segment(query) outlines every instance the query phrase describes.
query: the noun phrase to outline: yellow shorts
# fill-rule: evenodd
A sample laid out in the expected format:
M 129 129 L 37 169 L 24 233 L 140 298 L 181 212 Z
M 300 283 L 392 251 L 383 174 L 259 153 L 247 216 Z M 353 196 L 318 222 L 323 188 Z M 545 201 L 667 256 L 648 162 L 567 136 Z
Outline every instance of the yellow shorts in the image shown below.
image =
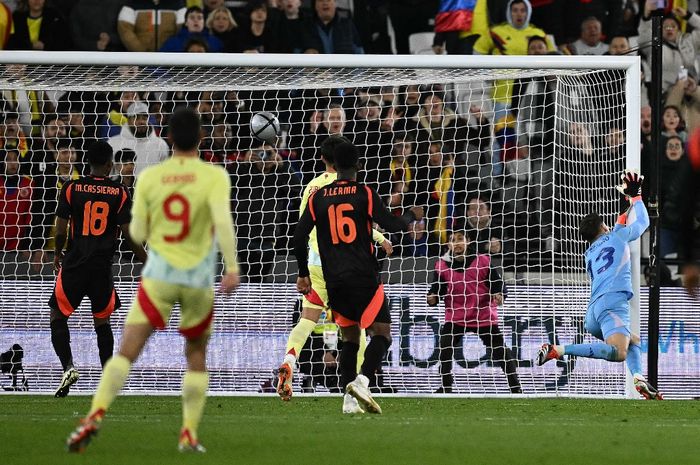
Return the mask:
M 302 307 L 320 310 L 328 308 L 328 295 L 322 267 L 315 265 L 308 265 L 312 287 L 312 292 L 303 296 L 303 300 Z
M 210 334 L 213 317 L 213 311 L 214 293 L 213 288 L 196 288 L 149 278 L 142 278 L 138 290 L 137 295 L 133 302 L 126 319 L 125 324 L 139 324 L 150 323 L 155 329 L 164 329 L 169 318 L 173 307 L 176 303 L 180 302 L 180 321 L 179 330 L 186 338 L 191 339 Z

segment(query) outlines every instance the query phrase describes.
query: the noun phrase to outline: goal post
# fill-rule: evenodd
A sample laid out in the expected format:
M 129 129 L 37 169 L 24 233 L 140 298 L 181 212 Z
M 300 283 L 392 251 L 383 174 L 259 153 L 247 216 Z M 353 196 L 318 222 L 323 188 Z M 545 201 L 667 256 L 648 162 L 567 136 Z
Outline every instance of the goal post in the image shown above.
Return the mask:
M 402 235 L 389 235 L 396 252 L 391 258 L 379 255 L 392 317 L 392 344 L 376 383 L 378 393 L 419 396 L 442 391 L 451 373 L 450 390 L 459 395 L 507 395 L 512 391 L 514 366 L 525 395 L 632 397 L 635 392 L 623 364 L 572 358 L 534 368 L 532 360 L 541 343 L 590 340 L 583 330 L 589 288 L 582 254 L 585 248 L 577 233 L 578 220 L 596 208 L 611 225 L 621 205 L 614 187 L 623 168 L 640 168 L 640 62 L 638 57 L 545 56 L 437 56 L 0 52 L 0 90 L 3 96 L 3 151 L 17 153 L 19 170 L 32 184 L 12 187 L 31 196 L 27 203 L 13 196 L 13 229 L 6 226 L 0 288 L 0 351 L 19 343 L 24 350 L 23 367 L 31 392 L 52 392 L 60 377 L 60 365 L 51 347 L 47 304 L 55 281 L 50 267 L 55 190 L 62 181 L 86 172 L 81 157 L 90 140 L 107 139 L 116 151 L 114 178 L 133 184 L 141 170 L 167 155 L 167 117 L 178 105 L 197 108 L 204 120 L 203 159 L 224 166 L 232 177 L 232 205 L 246 281 L 232 298 L 218 296 L 208 364 L 211 374 L 210 390 L 217 394 L 253 394 L 274 392 L 272 373 L 282 359 L 298 296 L 293 286 L 297 271 L 290 244 L 304 186 L 324 169 L 318 159 L 317 147 L 330 134 L 342 134 L 354 142 L 364 155 L 361 179 L 372 185 L 396 214 L 415 204 L 425 207 L 427 218 Z M 433 308 L 425 304 L 438 259 L 449 270 L 461 270 L 448 251 L 451 231 L 468 230 L 473 246 L 503 278 L 509 294 L 491 324 L 475 321 L 447 326 L 444 302 Z M 166 330 L 154 334 L 124 390 L 131 392 L 177 392 L 185 365 L 177 337 L 178 310 Z M 337 392 L 337 343 L 330 323 L 317 327 L 295 382 L 295 392 Z M 74 391 L 92 392 L 101 373 L 87 298 L 70 320 L 74 356 L 81 378 Z M 114 258 L 116 288 L 124 305 L 111 317 L 117 342 L 138 281 L 140 267 L 122 247 Z M 268 147 L 251 137 L 248 122 L 255 111 L 274 112 L 284 129 L 276 147 Z M 640 333 L 640 248 L 637 240 L 631 246 L 635 295 L 631 303 L 632 330 Z M 69 140 L 73 154 L 61 160 L 59 139 Z M 496 341 L 501 333 L 507 350 L 484 346 L 484 340 Z M 481 277 L 487 290 L 495 282 L 488 274 Z M 52 178 L 42 169 L 49 164 Z

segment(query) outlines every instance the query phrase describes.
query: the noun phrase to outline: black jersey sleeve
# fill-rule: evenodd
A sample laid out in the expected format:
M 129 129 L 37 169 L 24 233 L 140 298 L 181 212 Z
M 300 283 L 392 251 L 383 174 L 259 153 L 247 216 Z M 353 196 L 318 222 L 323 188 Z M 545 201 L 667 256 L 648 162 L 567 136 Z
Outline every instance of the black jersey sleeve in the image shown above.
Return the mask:
M 55 213 L 57 217 L 65 219 L 69 219 L 71 215 L 71 206 L 69 198 L 69 194 L 73 187 L 73 182 L 66 182 L 63 186 L 60 192 L 58 202 L 57 208 Z
M 131 218 L 132 200 L 130 195 L 126 188 L 122 187 L 122 192 L 120 201 L 120 205 L 117 214 L 117 224 L 120 225 L 127 224 L 131 222 Z
M 390 232 L 394 232 L 407 231 L 409 223 L 415 219 L 415 215 L 409 210 L 403 216 L 393 216 L 383 203 L 376 191 L 368 187 L 369 193 L 371 200 L 370 204 L 374 207 L 371 213 L 373 220 L 384 229 Z
M 311 212 L 313 197 L 313 196 L 309 198 L 308 204 L 297 225 L 294 236 L 294 253 L 296 257 L 298 266 L 298 273 L 299 277 L 304 277 L 309 276 L 308 263 L 308 247 L 309 235 L 314 227 L 314 219 Z

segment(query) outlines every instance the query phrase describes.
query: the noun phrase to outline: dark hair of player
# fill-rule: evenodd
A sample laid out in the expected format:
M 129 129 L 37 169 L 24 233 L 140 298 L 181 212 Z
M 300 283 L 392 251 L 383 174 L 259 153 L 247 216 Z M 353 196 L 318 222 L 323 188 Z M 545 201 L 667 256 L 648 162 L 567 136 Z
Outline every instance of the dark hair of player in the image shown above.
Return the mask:
M 579 232 L 583 239 L 590 243 L 592 243 L 600 234 L 600 228 L 603 223 L 603 219 L 597 212 L 593 212 L 586 215 L 581 221 L 579 225 Z
M 169 119 L 169 135 L 175 148 L 184 151 L 194 150 L 198 147 L 200 140 L 201 123 L 198 114 L 193 110 L 189 108 L 182 108 L 175 111 Z
M 103 167 L 107 165 L 112 161 L 113 155 L 113 150 L 110 144 L 105 141 L 97 141 L 90 145 L 87 151 L 86 158 L 90 166 L 94 168 Z
M 345 143 L 349 144 L 351 143 L 349 139 L 341 135 L 331 135 L 323 141 L 320 147 L 319 152 L 323 159 L 329 163 L 333 164 L 335 161 L 334 153 L 337 147 L 341 144 Z
M 353 143 L 341 143 L 336 148 L 334 153 L 335 159 L 335 166 L 341 179 L 346 179 L 351 178 L 356 174 L 359 157 L 357 149 Z

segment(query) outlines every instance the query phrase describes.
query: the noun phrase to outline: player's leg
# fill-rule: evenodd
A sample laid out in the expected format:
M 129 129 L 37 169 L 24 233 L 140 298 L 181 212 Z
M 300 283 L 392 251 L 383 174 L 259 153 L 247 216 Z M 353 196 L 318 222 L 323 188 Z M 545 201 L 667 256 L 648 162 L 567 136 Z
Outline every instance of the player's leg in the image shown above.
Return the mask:
M 51 339 L 54 350 L 62 364 L 63 374 L 59 386 L 55 392 L 55 397 L 65 397 L 74 383 L 79 379 L 79 372 L 74 368 L 70 339 L 70 333 L 68 325 L 68 319 L 73 312 L 80 304 L 85 294 L 83 287 L 84 282 L 81 275 L 75 272 L 61 270 L 57 277 L 54 289 L 49 301 L 49 306 L 51 310 L 50 319 Z
M 347 322 L 336 312 L 336 320 L 341 327 L 342 337 L 342 347 L 339 358 L 340 387 L 344 391 L 342 412 L 346 414 L 364 413 L 365 411 L 354 396 L 348 391 L 348 387 L 357 379 L 357 360 L 360 343 L 360 339 L 361 331 L 358 325 Z
M 492 357 L 493 361 L 501 368 L 506 375 L 511 393 L 522 393 L 522 389 L 517 372 L 517 365 L 510 349 L 506 347 L 504 339 L 499 327 L 497 325 L 477 327 L 477 333 L 485 346 L 491 349 Z
M 114 339 L 110 321 L 110 317 L 113 312 L 121 307 L 121 303 L 118 295 L 114 287 L 114 282 L 111 269 L 111 265 L 101 270 L 95 270 L 88 286 L 87 294 L 91 302 L 91 306 L 100 360 L 103 367 L 113 354 L 114 346 Z
M 605 295 L 592 304 L 587 313 L 585 325 L 586 330 L 598 339 L 605 342 L 562 345 L 544 344 L 537 355 L 536 364 L 541 365 L 550 360 L 557 359 L 565 355 L 607 360 L 613 362 L 620 362 L 625 360 L 630 337 L 629 324 L 629 313 L 626 295 L 622 293 L 615 293 Z M 608 337 L 619 332 L 622 336 L 616 336 L 608 343 Z
M 304 296 L 302 302 L 302 312 L 299 320 L 290 333 L 287 341 L 285 357 L 278 370 L 277 394 L 284 400 L 290 400 L 293 392 L 292 388 L 293 372 L 300 352 L 319 320 L 321 314 L 327 305 L 328 298 L 322 267 L 313 265 L 309 267 L 312 286 L 312 293 Z
M 642 373 L 642 360 L 640 340 L 639 335 L 632 333 L 630 338 L 626 361 L 628 369 L 632 375 L 635 388 L 645 399 L 658 400 L 663 400 L 663 395 L 645 379 Z
M 180 296 L 181 311 L 180 332 L 186 337 L 186 347 L 185 351 L 188 367 L 183 379 L 182 388 L 183 414 L 183 421 L 179 439 L 178 448 L 181 452 L 195 452 L 202 453 L 206 451 L 198 439 L 198 428 L 204 409 L 209 378 L 206 368 L 206 350 L 213 320 L 214 291 L 210 288 L 195 288 L 181 287 Z
M 92 437 L 97 433 L 104 415 L 126 382 L 132 363 L 137 359 L 151 334 L 155 328 L 164 328 L 177 296 L 177 286 L 167 283 L 146 278 L 142 278 L 137 294 L 127 317 L 122 335 L 119 351 L 105 364 L 97 390 L 93 398 L 89 413 L 82 421 L 80 426 L 70 435 L 67 441 L 67 447 L 70 452 L 81 452 L 89 443 Z
M 463 340 L 463 331 L 458 331 L 455 324 L 451 322 L 445 322 L 440 330 L 439 345 L 439 373 L 441 377 L 441 388 L 435 393 L 451 393 L 454 381 L 452 371 L 453 365 L 454 347 Z

